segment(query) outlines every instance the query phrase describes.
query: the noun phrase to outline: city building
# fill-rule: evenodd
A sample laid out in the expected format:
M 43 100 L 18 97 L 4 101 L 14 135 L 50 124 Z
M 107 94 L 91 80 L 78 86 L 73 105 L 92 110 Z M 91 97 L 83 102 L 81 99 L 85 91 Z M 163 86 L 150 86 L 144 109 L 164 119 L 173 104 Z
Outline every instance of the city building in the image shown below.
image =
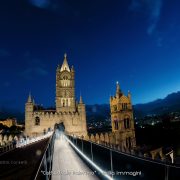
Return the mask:
M 0 120 L 0 124 L 4 125 L 5 126 L 9 127 L 17 125 L 16 119 L 14 118 L 8 118 L 4 120 Z
M 75 92 L 75 72 L 73 66 L 70 68 L 67 60 L 67 56 L 65 53 L 64 60 L 62 66 L 58 66 L 56 72 L 56 95 L 55 99 L 56 103 L 56 109 L 49 109 L 37 108 L 36 103 L 32 99 L 31 95 L 29 95 L 28 100 L 25 106 L 25 134 L 29 136 L 36 135 L 47 131 L 54 128 L 56 124 L 63 124 L 65 128 L 65 133 L 72 134 L 80 136 L 83 135 L 85 136 L 87 134 L 86 119 L 86 113 L 85 106 L 81 96 L 79 102 L 76 101 Z

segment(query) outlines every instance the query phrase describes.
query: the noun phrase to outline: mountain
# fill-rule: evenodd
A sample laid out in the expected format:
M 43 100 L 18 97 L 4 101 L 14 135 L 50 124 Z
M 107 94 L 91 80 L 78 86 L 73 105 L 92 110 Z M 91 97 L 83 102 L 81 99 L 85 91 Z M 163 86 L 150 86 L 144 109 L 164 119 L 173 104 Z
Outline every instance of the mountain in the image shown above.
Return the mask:
M 180 112 L 180 91 L 167 95 L 164 99 L 158 99 L 154 101 L 148 103 L 140 104 L 133 105 L 133 109 L 134 115 L 135 117 L 140 118 L 150 114 L 163 114 L 171 112 Z M 88 121 L 91 121 L 95 119 L 98 120 L 102 120 L 106 118 L 110 117 L 110 108 L 109 104 L 105 104 L 99 105 L 95 104 L 97 105 L 87 105 L 86 107 L 87 117 Z
M 133 106 L 134 114 L 134 116 L 138 118 L 151 114 L 162 114 L 172 112 L 180 112 L 180 91 L 167 95 L 164 99 L 158 99 L 154 101 L 148 103 L 142 104 L 137 104 Z M 96 121 L 100 121 L 105 119 L 109 119 L 110 117 L 110 108 L 109 104 L 97 104 L 93 105 L 86 105 L 86 109 L 87 117 L 88 122 Z M 24 120 L 24 113 L 17 110 L 6 108 L 0 108 L 0 119 L 2 119 L 10 117 L 16 117 L 19 122 L 23 122 Z
M 97 104 L 93 105 L 86 105 L 86 113 L 88 122 L 96 121 L 100 121 L 105 119 L 109 119 L 110 117 L 110 108 L 109 104 L 104 104 L 98 105 L 100 104 Z
M 134 105 L 134 112 L 135 116 L 140 117 L 141 117 L 145 115 L 152 114 L 162 114 L 172 112 L 176 112 L 174 111 L 180 112 L 180 91 L 174 93 L 172 93 L 168 95 L 163 99 L 158 99 L 154 101 L 148 103 L 142 104 L 138 104 Z

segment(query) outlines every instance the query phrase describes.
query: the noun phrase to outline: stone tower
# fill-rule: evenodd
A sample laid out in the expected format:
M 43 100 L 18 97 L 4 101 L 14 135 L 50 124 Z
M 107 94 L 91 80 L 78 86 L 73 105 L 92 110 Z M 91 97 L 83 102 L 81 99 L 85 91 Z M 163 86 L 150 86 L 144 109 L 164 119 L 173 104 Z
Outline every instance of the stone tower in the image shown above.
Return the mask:
M 63 111 L 67 111 L 67 110 L 71 111 L 75 111 L 75 89 L 74 76 L 75 74 L 73 66 L 72 67 L 70 70 L 67 60 L 67 56 L 65 53 L 64 58 L 64 60 L 62 66 L 58 66 L 56 73 L 56 111 L 58 112 Z
M 87 134 L 86 119 L 86 114 L 85 105 L 82 100 L 82 97 L 80 97 L 80 101 L 75 103 L 75 80 L 74 76 L 75 72 L 73 66 L 70 70 L 67 60 L 67 54 L 64 55 L 64 60 L 61 66 L 58 66 L 56 72 L 56 108 L 48 109 L 50 108 L 45 108 L 36 104 L 32 100 L 31 95 L 29 95 L 28 99 L 25 106 L 25 131 L 26 135 L 31 136 L 35 136 L 41 134 L 50 130 L 54 128 L 56 124 L 63 123 L 66 133 L 79 136 L 84 136 Z
M 32 100 L 31 94 L 29 92 L 29 96 L 25 105 L 25 130 L 27 135 L 30 129 L 31 129 L 32 125 L 33 121 L 32 123 L 32 119 L 34 108 L 34 104 Z
M 135 132 L 134 125 L 133 110 L 131 100 L 131 95 L 129 91 L 127 96 L 125 96 L 121 91 L 119 83 L 117 81 L 116 88 L 116 93 L 114 97 L 111 96 L 110 99 L 111 120 L 112 128 L 112 134 L 113 132 L 116 136 L 119 142 L 118 142 L 121 146 L 121 148 L 126 149 L 130 149 L 136 146 Z

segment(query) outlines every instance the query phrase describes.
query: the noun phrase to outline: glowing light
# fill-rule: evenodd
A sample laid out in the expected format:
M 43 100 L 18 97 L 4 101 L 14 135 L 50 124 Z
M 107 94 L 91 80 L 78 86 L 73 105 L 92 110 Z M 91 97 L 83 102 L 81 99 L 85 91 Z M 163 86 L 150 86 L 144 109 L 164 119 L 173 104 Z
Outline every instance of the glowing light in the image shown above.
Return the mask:
M 80 148 L 78 148 L 64 135 L 65 138 L 75 149 L 84 159 L 88 161 L 88 163 L 89 163 L 98 171 L 104 176 L 108 179 L 111 180 L 113 180 L 113 178 L 112 178 L 108 175 L 106 175 L 108 174 L 104 171 L 97 165 L 93 162 L 80 150 L 78 149 Z
M 28 137 L 26 140 L 21 141 L 21 140 L 17 142 L 16 148 L 21 148 L 22 147 L 30 144 L 41 140 L 47 138 L 51 136 L 53 132 L 48 132 L 47 134 L 43 135 L 33 138 L 29 139 Z
M 40 156 L 42 154 L 41 150 L 37 150 L 36 153 L 37 156 Z
M 154 126 L 155 124 L 155 122 L 152 122 L 151 125 Z

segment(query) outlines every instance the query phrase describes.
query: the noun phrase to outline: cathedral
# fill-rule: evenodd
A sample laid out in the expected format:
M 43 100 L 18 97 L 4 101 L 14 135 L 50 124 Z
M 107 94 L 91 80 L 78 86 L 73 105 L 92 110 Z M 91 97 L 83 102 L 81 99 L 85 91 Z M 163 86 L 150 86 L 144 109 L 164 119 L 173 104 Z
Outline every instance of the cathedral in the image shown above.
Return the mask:
M 86 117 L 86 113 L 85 106 L 81 96 L 79 102 L 76 101 L 75 94 L 75 72 L 73 66 L 70 68 L 67 60 L 67 56 L 65 53 L 64 60 L 62 66 L 58 66 L 56 72 L 56 95 L 55 99 L 56 103 L 56 109 L 50 109 L 38 108 L 30 94 L 25 106 L 25 134 L 28 136 L 34 136 L 38 134 L 42 133 L 54 128 L 56 124 L 63 124 L 65 128 L 65 133 L 72 134 L 80 136 L 84 136 L 87 134 Z

